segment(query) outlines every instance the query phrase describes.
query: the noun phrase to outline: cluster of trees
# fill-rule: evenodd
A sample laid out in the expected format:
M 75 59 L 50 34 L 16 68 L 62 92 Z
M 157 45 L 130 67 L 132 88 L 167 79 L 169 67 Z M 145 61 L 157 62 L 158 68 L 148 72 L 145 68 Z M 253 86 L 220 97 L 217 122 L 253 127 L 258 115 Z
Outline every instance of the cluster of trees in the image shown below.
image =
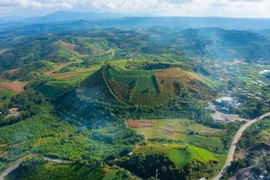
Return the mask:
M 245 95 L 240 94 L 236 94 L 237 97 L 239 97 L 239 99 L 243 100 L 244 103 L 239 107 L 231 107 L 230 111 L 232 112 L 230 113 L 238 114 L 242 117 L 249 119 L 253 119 L 258 117 L 262 115 L 263 114 L 268 111 L 265 107 L 264 104 L 264 102 L 259 101 L 253 98 L 251 98 Z
M 9 103 L 10 104 L 5 105 L 6 112 L 11 108 L 18 108 L 19 113 L 20 114 L 16 116 L 12 116 L 8 118 L 7 118 L 3 116 L 0 116 L 0 126 L 4 126 L 9 125 L 16 123 L 20 121 L 36 115 L 42 111 L 43 106 L 48 106 L 48 105 L 43 96 L 42 95 L 42 94 L 34 92 L 35 91 L 26 91 L 13 97 L 11 99 Z
M 143 153 L 138 153 L 129 157 L 125 157 L 117 161 L 117 164 L 135 173 L 141 177 L 147 179 L 151 179 L 156 176 L 156 172 L 159 179 L 197 179 L 201 178 L 201 173 L 203 173 L 206 178 L 214 176 L 217 171 L 216 166 L 214 162 L 205 163 L 195 160 L 180 168 L 175 166 L 173 162 L 165 155 L 146 155 Z

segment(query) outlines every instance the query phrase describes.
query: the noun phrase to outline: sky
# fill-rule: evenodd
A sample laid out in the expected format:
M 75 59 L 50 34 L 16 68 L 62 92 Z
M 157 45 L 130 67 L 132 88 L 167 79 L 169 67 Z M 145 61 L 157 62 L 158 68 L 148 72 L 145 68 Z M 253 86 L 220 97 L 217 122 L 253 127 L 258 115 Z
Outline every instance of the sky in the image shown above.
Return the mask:
M 55 12 L 55 11 L 64 10 L 80 12 L 107 12 L 118 13 L 129 16 L 201 16 L 241 17 L 264 18 L 270 18 L 270 0 L 0 0 L 0 16 L 9 16 L 32 17 L 41 16 Z

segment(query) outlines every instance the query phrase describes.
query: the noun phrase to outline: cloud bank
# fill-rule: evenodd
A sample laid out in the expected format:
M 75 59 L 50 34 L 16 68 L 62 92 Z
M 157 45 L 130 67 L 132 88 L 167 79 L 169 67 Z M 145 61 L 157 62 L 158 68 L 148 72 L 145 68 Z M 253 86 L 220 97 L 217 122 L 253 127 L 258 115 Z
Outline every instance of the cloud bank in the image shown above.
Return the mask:
M 150 14 L 151 15 L 174 16 L 218 16 L 241 17 L 270 17 L 270 0 L 0 0 L 0 15 L 13 15 L 25 12 L 26 10 L 29 15 L 33 10 L 33 17 L 36 12 L 50 12 L 58 10 L 94 11 L 103 12 L 112 12 L 125 14 L 142 15 Z

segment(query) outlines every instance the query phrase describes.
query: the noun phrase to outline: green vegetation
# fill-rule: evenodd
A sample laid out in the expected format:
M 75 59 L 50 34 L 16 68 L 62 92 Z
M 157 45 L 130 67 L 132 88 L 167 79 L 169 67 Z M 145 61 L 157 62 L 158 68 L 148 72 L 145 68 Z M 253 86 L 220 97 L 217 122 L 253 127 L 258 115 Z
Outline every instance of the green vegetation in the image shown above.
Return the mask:
M 8 103 L 12 96 L 16 95 L 16 93 L 13 93 L 15 92 L 9 90 L 3 89 L 4 90 L 0 90 L 0 108 L 3 108 L 3 105 L 8 104 Z
M 117 164 L 121 165 L 127 169 L 131 170 L 142 177 L 146 178 L 151 176 L 155 176 L 155 170 L 158 169 L 159 171 L 159 177 L 162 179 L 168 178 L 173 179 L 181 178 L 186 179 L 197 179 L 201 176 L 208 177 L 212 177 L 216 173 L 218 168 L 216 166 L 218 163 L 217 159 L 213 157 L 211 153 L 205 150 L 199 148 L 191 147 L 187 147 L 175 144 L 161 145 L 163 144 L 147 144 L 136 150 L 134 154 L 129 157 L 117 160 Z M 195 171 L 198 167 L 200 171 Z
M 107 180 L 111 179 L 120 180 L 131 180 L 131 179 L 135 180 L 136 178 L 131 176 L 129 172 L 125 170 L 118 167 L 113 167 L 115 168 L 109 167 L 99 168 L 95 170 L 92 170 L 91 167 L 83 164 L 76 163 L 58 163 L 48 162 L 44 160 L 40 157 L 35 157 L 22 163 L 19 168 L 15 170 L 15 171 L 8 175 L 7 180 L 13 180 L 17 179 L 22 180 L 26 179 L 30 180 L 34 179 L 53 180 L 57 180 L 61 179 L 66 180 L 82 179 Z
M 173 162 L 179 167 L 183 167 L 187 164 L 190 163 L 195 160 L 206 163 L 210 161 L 217 161 L 217 159 L 215 159 L 209 151 L 203 149 L 192 147 L 188 147 L 185 149 L 177 150 L 175 149 L 171 151 L 170 151 L 168 155 Z

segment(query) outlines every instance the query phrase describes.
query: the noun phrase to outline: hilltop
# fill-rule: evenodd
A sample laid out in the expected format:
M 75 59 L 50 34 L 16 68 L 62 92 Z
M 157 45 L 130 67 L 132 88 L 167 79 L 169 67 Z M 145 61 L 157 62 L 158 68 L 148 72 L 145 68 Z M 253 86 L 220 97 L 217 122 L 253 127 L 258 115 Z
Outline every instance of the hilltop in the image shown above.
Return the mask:
M 155 107 L 162 105 L 176 98 L 188 93 L 196 99 L 203 100 L 210 99 L 217 94 L 216 92 L 206 84 L 206 82 L 197 75 L 191 72 L 186 71 L 182 69 L 176 64 L 150 62 L 148 61 L 115 61 L 117 62 L 110 63 L 104 66 L 94 74 L 83 81 L 79 88 L 84 90 L 83 91 L 84 96 L 94 99 L 99 99 L 99 100 L 107 103 L 109 98 L 123 105 L 130 106 Z

